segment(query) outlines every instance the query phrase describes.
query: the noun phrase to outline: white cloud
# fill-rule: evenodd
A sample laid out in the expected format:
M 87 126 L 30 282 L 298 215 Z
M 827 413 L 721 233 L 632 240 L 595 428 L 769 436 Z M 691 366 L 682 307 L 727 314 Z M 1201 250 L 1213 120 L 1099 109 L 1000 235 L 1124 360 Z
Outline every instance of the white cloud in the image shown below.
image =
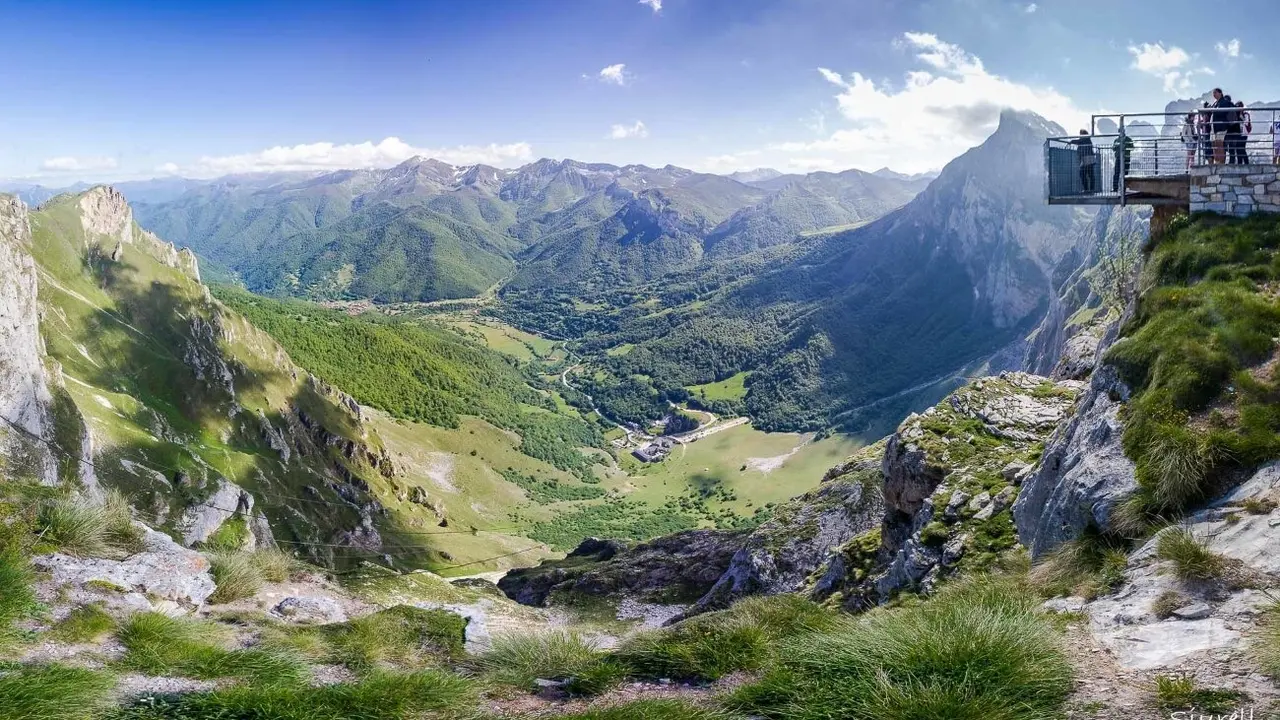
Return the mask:
M 650 7 L 655 14 L 660 13 L 663 6 L 663 0 L 639 0 L 639 4 L 641 4 Z
M 1133 57 L 1132 68 L 1161 79 L 1166 93 L 1180 93 L 1191 89 L 1193 77 L 1197 75 L 1214 75 L 1213 69 L 1205 67 L 1193 69 L 1187 67 L 1195 57 L 1178 46 L 1165 47 L 1162 42 L 1129 45 L 1128 50 Z
M 639 138 L 640 139 L 647 138 L 649 133 L 647 128 L 642 121 L 637 120 L 633 125 L 615 124 L 612 127 L 608 138 L 616 140 Z
M 598 74 L 598 78 L 603 82 L 614 84 L 621 86 L 627 84 L 631 76 L 626 70 L 626 66 L 623 62 L 602 68 Z
M 195 177 L 215 177 L 223 175 L 252 172 L 294 170 L 320 170 L 391 167 L 415 156 L 434 158 L 450 164 L 463 165 L 480 163 L 501 166 L 521 163 L 532 158 L 532 147 L 527 143 L 496 144 L 442 148 L 422 148 L 413 146 L 394 136 L 377 143 L 338 144 L 326 142 L 274 147 L 257 152 L 225 156 L 204 156 L 189 167 L 168 163 L 157 169 L 168 174 L 183 174 Z
M 175 163 L 169 162 L 156 167 L 156 172 L 162 175 L 179 175 L 182 170 L 180 166 Z
M 1141 71 L 1158 76 L 1164 73 L 1181 67 L 1190 62 L 1191 56 L 1184 50 L 1177 46 L 1166 47 L 1160 42 L 1154 43 L 1143 43 L 1137 46 L 1131 45 L 1127 48 L 1134 57 L 1132 67 Z
M 1038 5 L 1033 2 L 1028 4 L 1024 7 L 1024 11 L 1029 14 L 1034 13 L 1038 10 Z
M 1238 58 L 1242 56 L 1241 49 L 1241 41 L 1237 38 L 1233 38 L 1225 42 L 1219 42 L 1215 44 L 1215 49 L 1221 57 L 1225 60 Z
M 843 126 L 820 140 L 777 143 L 766 148 L 705 159 L 702 166 L 713 171 L 748 169 L 762 164 L 799 171 L 837 167 L 856 167 L 872 170 L 886 165 L 902 172 L 919 172 L 937 168 L 969 148 L 982 142 L 996 127 L 1002 108 L 1034 112 L 1071 129 L 1087 124 L 1089 113 L 1078 108 L 1071 99 L 1052 88 L 1027 85 L 989 71 L 978 57 L 929 33 L 905 33 L 896 44 L 913 55 L 916 65 L 905 73 L 901 84 L 878 83 L 858 72 L 845 74 L 819 67 L 818 73 L 837 90 L 835 96 Z
M 116 158 L 103 156 L 99 157 L 85 157 L 61 156 L 44 160 L 40 166 L 41 171 L 57 173 L 62 172 L 85 172 L 111 170 L 117 167 Z

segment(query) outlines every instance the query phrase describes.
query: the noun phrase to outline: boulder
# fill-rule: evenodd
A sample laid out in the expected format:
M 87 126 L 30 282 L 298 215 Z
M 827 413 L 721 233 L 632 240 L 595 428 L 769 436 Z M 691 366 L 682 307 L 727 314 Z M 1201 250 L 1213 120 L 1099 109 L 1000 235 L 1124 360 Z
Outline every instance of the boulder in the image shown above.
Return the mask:
M 704 594 L 723 574 L 746 535 L 745 531 L 703 529 L 683 531 L 632 546 L 620 541 L 587 538 L 563 560 L 542 562 L 538 566 L 511 570 L 499 580 L 498 587 L 510 598 L 524 605 L 545 606 L 554 601 L 553 594 L 568 593 L 616 599 L 630 598 L 655 602 L 688 602 Z
M 272 609 L 272 613 L 285 619 L 301 623 L 327 624 L 346 621 L 347 616 L 343 607 L 333 599 L 324 597 L 291 597 L 284 599 Z
M 34 557 L 32 563 L 36 569 L 50 573 L 53 584 L 80 586 L 95 581 L 117 587 L 129 592 L 141 593 L 150 598 L 173 601 L 184 606 L 200 606 L 214 592 L 215 586 L 207 559 L 199 553 L 183 547 L 164 534 L 147 528 L 145 535 L 145 550 L 123 560 L 77 557 L 58 553 Z

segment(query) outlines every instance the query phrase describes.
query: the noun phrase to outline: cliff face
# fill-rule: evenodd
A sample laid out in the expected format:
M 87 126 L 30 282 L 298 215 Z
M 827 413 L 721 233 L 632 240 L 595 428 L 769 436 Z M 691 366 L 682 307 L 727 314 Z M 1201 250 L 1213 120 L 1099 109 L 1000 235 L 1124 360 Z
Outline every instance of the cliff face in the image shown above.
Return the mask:
M 7 471 L 32 476 L 47 484 L 56 483 L 56 462 L 49 449 L 30 437 L 48 439 L 53 430 L 52 399 L 46 380 L 43 364 L 45 349 L 40 335 L 36 268 L 29 251 L 31 238 L 27 207 L 15 197 L 0 194 L 0 415 L 4 420 L 0 425 L 0 460 Z

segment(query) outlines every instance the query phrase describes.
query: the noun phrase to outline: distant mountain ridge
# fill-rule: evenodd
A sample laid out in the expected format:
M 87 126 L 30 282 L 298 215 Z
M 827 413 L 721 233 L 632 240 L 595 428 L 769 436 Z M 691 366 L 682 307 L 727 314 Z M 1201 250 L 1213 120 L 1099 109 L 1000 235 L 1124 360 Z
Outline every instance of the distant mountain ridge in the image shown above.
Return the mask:
M 141 225 L 196 251 L 215 275 L 225 273 L 257 292 L 322 299 L 372 299 L 383 302 L 435 300 L 476 296 L 509 277 L 514 288 L 574 284 L 586 287 L 643 281 L 695 267 L 714 250 L 718 257 L 794 240 L 803 232 L 870 219 L 911 199 L 926 183 L 856 172 L 792 175 L 758 170 L 755 184 L 669 165 L 662 168 L 544 159 L 510 170 L 481 164 L 459 166 L 416 156 L 392 168 L 238 175 L 207 181 L 121 183 L 121 193 L 132 196 Z

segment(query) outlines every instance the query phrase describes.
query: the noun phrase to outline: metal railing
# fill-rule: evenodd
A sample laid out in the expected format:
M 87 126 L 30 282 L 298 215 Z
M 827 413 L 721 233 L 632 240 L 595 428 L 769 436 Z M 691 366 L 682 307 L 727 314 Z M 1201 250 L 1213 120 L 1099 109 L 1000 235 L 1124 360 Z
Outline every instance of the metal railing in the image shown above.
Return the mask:
M 1186 176 L 1192 167 L 1217 164 L 1280 164 L 1280 108 L 1245 108 L 1246 118 L 1237 117 L 1239 110 L 1208 108 L 1185 113 L 1153 113 L 1092 116 L 1089 134 L 1047 138 L 1045 146 L 1046 194 L 1049 199 L 1112 202 L 1123 204 L 1138 192 L 1130 187 L 1130 180 Z

